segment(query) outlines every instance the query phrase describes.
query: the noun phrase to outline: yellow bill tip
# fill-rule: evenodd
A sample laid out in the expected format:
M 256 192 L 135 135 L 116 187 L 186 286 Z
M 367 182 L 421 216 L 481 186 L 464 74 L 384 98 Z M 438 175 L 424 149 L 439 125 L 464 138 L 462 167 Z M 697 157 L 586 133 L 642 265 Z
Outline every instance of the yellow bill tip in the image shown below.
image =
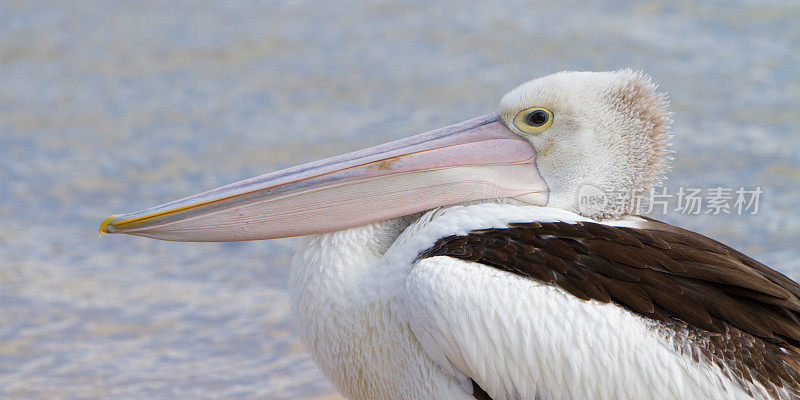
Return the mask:
M 109 233 L 111 233 L 106 231 L 107 226 L 116 218 L 117 218 L 117 215 L 111 215 L 104 219 L 101 223 L 98 229 L 98 234 L 101 235 L 105 232 Z

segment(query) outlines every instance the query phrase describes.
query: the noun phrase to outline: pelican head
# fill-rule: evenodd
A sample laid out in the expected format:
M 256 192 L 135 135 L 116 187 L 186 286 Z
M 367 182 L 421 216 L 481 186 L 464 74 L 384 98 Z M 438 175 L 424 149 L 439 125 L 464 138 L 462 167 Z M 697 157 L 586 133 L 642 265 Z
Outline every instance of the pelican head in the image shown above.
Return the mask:
M 668 168 L 669 156 L 669 116 L 666 98 L 647 75 L 630 70 L 612 72 L 562 72 L 526 82 L 505 95 L 499 103 L 499 114 L 511 130 L 531 143 L 537 153 L 536 165 L 549 190 L 548 206 L 568 210 L 593 218 L 611 218 L 632 212 L 639 197 L 660 181 Z M 581 204 L 581 194 L 589 195 L 596 194 L 605 195 L 605 200 L 599 204 Z M 533 119 L 546 120 L 545 124 L 538 124 Z
M 668 117 L 665 100 L 648 77 L 638 72 L 624 70 L 615 72 L 563 72 L 526 82 L 502 97 L 498 112 L 390 143 L 252 178 L 138 212 L 109 216 L 100 226 L 100 232 L 130 234 L 166 240 L 189 241 L 231 241 L 264 239 L 331 232 L 404 216 L 446 205 L 498 199 L 534 205 L 562 208 L 592 217 L 617 216 L 631 211 L 632 200 L 622 206 L 607 204 L 589 210 L 579 207 L 577 199 L 582 187 L 589 185 L 605 193 L 626 191 L 641 193 L 659 180 L 667 167 Z

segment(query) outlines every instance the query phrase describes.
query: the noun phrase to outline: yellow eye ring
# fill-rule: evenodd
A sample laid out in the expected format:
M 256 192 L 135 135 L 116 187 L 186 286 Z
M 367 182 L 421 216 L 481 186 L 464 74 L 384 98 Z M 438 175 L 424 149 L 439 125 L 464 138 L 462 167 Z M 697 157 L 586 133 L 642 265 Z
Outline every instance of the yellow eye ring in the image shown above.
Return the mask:
M 519 111 L 515 116 L 513 120 L 514 125 L 523 132 L 531 134 L 539 133 L 549 128 L 553 121 L 553 113 L 548 109 L 540 107 L 533 107 Z

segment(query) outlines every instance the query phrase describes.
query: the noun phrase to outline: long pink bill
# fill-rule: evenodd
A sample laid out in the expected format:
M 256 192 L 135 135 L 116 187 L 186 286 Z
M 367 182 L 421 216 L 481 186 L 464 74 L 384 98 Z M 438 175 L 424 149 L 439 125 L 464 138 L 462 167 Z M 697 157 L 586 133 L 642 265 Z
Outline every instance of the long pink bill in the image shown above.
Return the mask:
M 243 241 L 305 235 L 346 229 L 446 205 L 475 200 L 505 197 L 519 198 L 531 203 L 545 204 L 547 196 L 547 187 L 535 168 L 535 151 L 529 143 L 511 132 L 495 113 L 378 146 L 282 170 L 241 181 L 179 200 L 129 214 L 113 215 L 102 221 L 100 232 L 122 233 L 172 241 Z

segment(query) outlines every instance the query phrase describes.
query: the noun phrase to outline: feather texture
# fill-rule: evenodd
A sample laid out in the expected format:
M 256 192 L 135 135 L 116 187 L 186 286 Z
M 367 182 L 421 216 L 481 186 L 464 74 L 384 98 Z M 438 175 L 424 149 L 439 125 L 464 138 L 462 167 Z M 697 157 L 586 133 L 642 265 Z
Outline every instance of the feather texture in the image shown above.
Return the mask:
M 688 354 L 697 362 L 710 362 L 719 366 L 728 378 L 747 389 L 754 385 L 762 386 L 776 399 L 782 392 L 800 396 L 800 298 L 800 286 L 783 275 L 720 243 L 699 234 L 647 218 L 638 228 L 620 227 L 588 221 L 511 223 L 508 228 L 483 229 L 440 239 L 429 249 L 421 253 L 420 258 L 444 256 L 476 262 L 511 273 L 554 285 L 580 299 L 614 303 L 653 321 L 653 328 L 673 340 L 677 351 Z

